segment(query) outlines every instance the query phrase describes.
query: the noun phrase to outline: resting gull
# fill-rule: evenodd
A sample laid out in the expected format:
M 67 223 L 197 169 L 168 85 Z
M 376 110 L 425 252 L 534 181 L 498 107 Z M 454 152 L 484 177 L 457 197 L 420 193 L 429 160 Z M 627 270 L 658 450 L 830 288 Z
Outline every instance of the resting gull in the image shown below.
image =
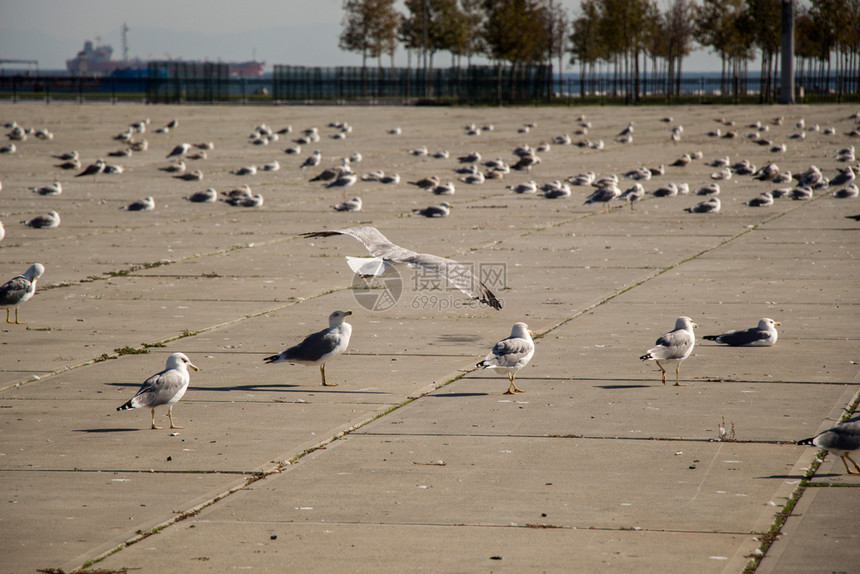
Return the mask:
M 840 457 L 848 474 L 860 474 L 860 467 L 857 462 L 850 457 L 849 453 L 860 451 L 860 417 L 854 417 L 813 437 L 798 441 L 797 445 L 813 445 L 827 450 Z M 849 460 L 857 470 L 852 470 L 848 465 Z
M 325 365 L 327 361 L 342 354 L 348 347 L 353 326 L 345 322 L 345 317 L 352 315 L 351 311 L 336 310 L 329 317 L 329 327 L 306 337 L 302 342 L 285 350 L 278 354 L 263 358 L 267 363 L 288 362 L 309 365 L 320 365 L 321 382 L 323 386 L 337 386 L 337 383 L 327 383 L 325 376 Z
M 487 286 L 474 276 L 469 266 L 449 259 L 430 254 L 417 253 L 394 244 L 374 227 L 364 226 L 335 230 L 305 233 L 301 235 L 308 238 L 327 237 L 338 235 L 347 235 L 363 243 L 372 257 L 382 261 L 385 268 L 401 264 L 405 264 L 445 278 L 450 284 L 469 296 L 498 310 L 502 309 L 503 304 Z
M 58 181 L 54 181 L 53 184 L 48 185 L 39 187 L 35 187 L 31 188 L 31 192 L 44 196 L 49 196 L 58 195 L 62 193 L 62 184 Z
M 214 202 L 217 198 L 217 191 L 213 188 L 208 188 L 207 190 L 201 191 L 196 192 L 191 195 L 184 198 L 188 201 L 196 203 L 209 203 Z
M 667 373 L 660 362 L 676 362 L 676 386 L 681 386 L 679 382 L 679 374 L 680 364 L 691 354 L 695 344 L 695 336 L 693 330 L 697 325 L 688 317 L 677 317 L 674 329 L 658 338 L 654 347 L 639 358 L 643 360 L 655 360 L 662 373 L 663 384 L 666 385 Z
M 33 228 L 57 228 L 60 224 L 60 215 L 55 211 L 51 211 L 46 214 L 40 215 L 30 219 L 20 222 L 23 224 Z
M 137 200 L 121 208 L 122 210 L 131 211 L 152 211 L 155 207 L 155 202 L 153 197 L 147 195 L 147 197 Z
M 166 156 L 167 158 L 184 156 L 188 152 L 191 147 L 191 145 L 187 143 L 181 143 L 173 148 L 173 150 Z
M 509 337 L 498 342 L 487 356 L 480 362 L 475 365 L 483 369 L 492 368 L 499 372 L 507 373 L 510 383 L 509 389 L 505 393 L 506 395 L 525 392 L 516 386 L 515 381 L 516 373 L 528 364 L 534 354 L 535 348 L 531 332 L 525 322 L 519 322 L 514 324 Z
M 412 210 L 415 214 L 430 218 L 446 217 L 449 215 L 452 205 L 447 202 L 443 202 L 436 206 L 430 206 L 423 208 Z
M 10 319 L 10 312 L 13 307 L 15 310 L 15 319 L 14 324 L 25 324 L 19 321 L 18 314 L 18 309 L 19 305 L 29 300 L 35 293 L 38 278 L 44 273 L 45 269 L 41 263 L 34 264 L 22 275 L 17 276 L 0 286 L 0 307 L 6 307 L 6 323 L 13 323 Z
M 720 199 L 716 197 L 711 198 L 701 202 L 691 207 L 685 208 L 685 211 L 692 213 L 716 213 L 720 211 L 721 207 L 721 203 Z
M 777 342 L 778 334 L 776 327 L 781 324 L 769 318 L 761 318 L 756 327 L 743 330 L 733 330 L 723 334 L 714 336 L 709 335 L 702 338 L 731 346 L 741 346 L 745 347 L 756 346 L 772 346 Z
M 81 177 L 91 175 L 95 178 L 98 174 L 103 172 L 105 168 L 105 163 L 102 159 L 98 159 L 97 161 L 90 165 L 85 168 L 82 172 L 78 173 L 75 177 Z
M 362 201 L 360 197 L 354 197 L 353 199 L 346 200 L 331 207 L 336 211 L 360 211 L 362 208 Z
M 155 423 L 155 408 L 162 405 L 168 405 L 167 415 L 170 421 L 170 429 L 180 429 L 185 427 L 175 425 L 172 416 L 172 408 L 184 395 L 190 382 L 189 367 L 195 371 L 200 370 L 192 364 L 186 355 L 182 353 L 173 353 L 168 358 L 164 370 L 146 379 L 134 397 L 115 410 L 119 411 L 142 407 L 147 407 L 151 409 L 151 430 L 161 430 Z

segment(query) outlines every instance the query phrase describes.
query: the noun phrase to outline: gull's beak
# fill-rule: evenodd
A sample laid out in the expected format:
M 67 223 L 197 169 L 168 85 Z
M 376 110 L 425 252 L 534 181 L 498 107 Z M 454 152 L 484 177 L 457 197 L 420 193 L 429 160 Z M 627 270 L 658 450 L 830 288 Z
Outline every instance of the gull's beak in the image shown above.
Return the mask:
M 343 314 L 346 316 L 351 316 L 353 314 L 351 310 L 349 311 L 347 311 Z
M 781 323 L 777 321 L 773 323 L 777 326 L 780 326 L 781 324 Z
M 199 371 L 199 368 L 190 362 L 186 365 L 195 371 Z
M 698 328 L 698 324 L 696 323 L 692 323 L 693 328 Z

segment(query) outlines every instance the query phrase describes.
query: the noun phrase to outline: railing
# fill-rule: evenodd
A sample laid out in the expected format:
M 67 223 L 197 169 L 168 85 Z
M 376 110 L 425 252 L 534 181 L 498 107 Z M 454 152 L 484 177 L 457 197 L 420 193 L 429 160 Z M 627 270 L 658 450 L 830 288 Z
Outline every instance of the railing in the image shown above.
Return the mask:
M 757 77 L 746 80 L 734 78 L 722 83 L 720 78 L 689 75 L 671 86 L 662 78 L 648 76 L 634 83 L 604 75 L 586 78 L 572 77 L 550 80 L 550 68 L 538 66 L 513 69 L 489 67 L 434 69 L 425 74 L 422 70 L 398 68 L 315 68 L 277 65 L 271 77 L 229 77 L 221 64 L 207 68 L 173 69 L 152 67 L 137 76 L 115 76 L 98 77 L 76 76 L 0 75 L 0 101 L 89 102 L 107 102 L 136 101 L 150 103 L 318 104 L 417 105 L 547 105 L 749 104 L 778 102 L 778 88 L 763 92 Z M 848 91 L 843 87 L 857 85 L 855 74 L 848 78 L 833 77 L 823 83 L 797 80 L 796 101 L 800 103 L 860 102 L 860 93 Z

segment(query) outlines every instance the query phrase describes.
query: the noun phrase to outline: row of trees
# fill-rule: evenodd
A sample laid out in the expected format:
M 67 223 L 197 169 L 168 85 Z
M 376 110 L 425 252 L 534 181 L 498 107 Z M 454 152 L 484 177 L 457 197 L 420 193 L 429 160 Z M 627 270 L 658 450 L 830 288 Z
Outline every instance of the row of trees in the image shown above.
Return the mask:
M 761 55 L 761 97 L 770 98 L 774 89 L 781 40 L 780 0 L 670 0 L 664 12 L 655 0 L 583 0 L 578 14 L 572 17 L 558 0 L 404 0 L 405 14 L 397 11 L 394 0 L 344 0 L 344 17 L 340 48 L 362 54 L 363 67 L 369 58 L 375 58 L 379 67 L 387 54 L 393 68 L 397 46 L 405 47 L 410 68 L 413 58 L 425 71 L 432 70 L 437 53 L 449 52 L 453 68 L 479 54 L 497 63 L 507 63 L 515 69 L 542 63 L 563 71 L 565 60 L 579 67 L 582 89 L 601 72 L 613 71 L 614 89 L 622 78 L 634 97 L 638 97 L 643 77 L 662 82 L 668 95 L 679 94 L 683 61 L 697 45 L 715 52 L 721 58 L 723 91 L 745 84 L 750 61 Z M 809 0 L 809 5 L 799 5 L 795 11 L 796 55 L 801 78 L 821 84 L 835 71 L 840 91 L 860 89 L 857 73 L 860 55 L 860 0 Z

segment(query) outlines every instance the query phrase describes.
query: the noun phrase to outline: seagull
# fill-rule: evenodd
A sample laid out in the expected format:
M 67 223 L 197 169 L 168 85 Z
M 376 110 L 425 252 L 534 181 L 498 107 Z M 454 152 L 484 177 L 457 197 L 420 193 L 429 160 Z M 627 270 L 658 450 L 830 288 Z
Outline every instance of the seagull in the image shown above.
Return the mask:
M 715 182 L 713 182 L 703 186 L 697 190 L 696 194 L 701 196 L 714 195 L 712 196 L 719 195 L 721 190 L 719 184 Z
M 531 168 L 541 163 L 541 158 L 536 155 L 530 154 L 532 155 L 526 155 L 521 157 L 517 163 L 509 167 L 519 171 L 524 169 L 530 172 Z
M 60 224 L 60 215 L 55 211 L 51 211 L 46 214 L 37 216 L 31 219 L 20 222 L 32 228 L 57 228 Z
M 261 207 L 264 201 L 261 194 L 242 194 L 233 196 L 229 196 L 220 200 L 232 206 L 241 207 Z
M 436 195 L 453 195 L 455 192 L 455 187 L 453 182 L 449 182 L 442 184 L 436 186 L 431 189 L 432 193 Z
M 318 150 L 313 152 L 313 154 L 306 159 L 300 167 L 302 169 L 309 167 L 314 167 L 318 166 L 321 161 L 321 152 Z
M 133 154 L 133 150 L 130 148 L 125 148 L 125 149 L 108 152 L 108 157 L 131 157 Z
M 149 211 L 155 209 L 155 202 L 153 197 L 148 196 L 146 197 L 135 201 L 121 208 L 122 210 L 131 211 Z
M 347 200 L 335 205 L 331 206 L 335 211 L 360 211 L 362 208 L 362 201 L 360 197 L 354 197 L 354 198 Z
M 777 341 L 778 337 L 778 333 L 775 327 L 781 324 L 769 318 L 763 318 L 759 320 L 757 327 L 751 328 L 744 330 L 733 330 L 723 334 L 714 336 L 709 335 L 702 338 L 714 341 L 720 344 L 725 344 L 731 346 L 741 346 L 745 347 L 756 346 L 773 346 Z
M 537 189 L 537 185 L 535 181 L 531 180 L 526 182 L 511 186 L 507 186 L 507 188 L 519 194 L 529 194 L 536 193 Z
M 413 149 L 409 152 L 411 155 L 420 157 L 429 155 L 429 152 L 427 147 L 423 145 L 418 148 Z
M 840 457 L 848 474 L 860 474 L 860 467 L 857 462 L 850 457 L 849 453 L 860 451 L 860 418 L 854 417 L 813 437 L 798 441 L 797 445 L 813 445 L 827 450 Z M 852 463 L 856 470 L 849 469 L 848 460 Z
M 510 383 L 509 389 L 503 394 L 513 394 L 526 392 L 516 386 L 515 381 L 516 373 L 528 364 L 534 354 L 535 348 L 531 332 L 525 322 L 514 323 L 510 336 L 498 342 L 487 356 L 480 362 L 475 365 L 483 369 L 492 368 L 499 372 L 505 372 L 508 376 Z
M 692 160 L 690 155 L 685 153 L 679 158 L 669 165 L 671 166 L 676 167 L 684 167 L 688 165 Z
M 771 192 L 766 191 L 751 200 L 746 204 L 751 207 L 769 207 L 773 205 L 773 197 Z
M 416 181 L 410 181 L 406 183 L 416 186 L 423 189 L 432 189 L 440 184 L 440 180 L 438 176 L 433 175 Z
M 453 286 L 473 298 L 487 304 L 497 310 L 502 310 L 503 304 L 487 286 L 474 276 L 469 266 L 453 260 L 430 254 L 417 253 L 394 244 L 374 227 L 365 226 L 335 230 L 305 233 L 301 235 L 306 238 L 327 237 L 338 235 L 347 235 L 363 243 L 372 257 L 382 261 L 385 268 L 401 264 L 405 264 L 444 278 Z
M 14 324 L 26 324 L 19 321 L 18 312 L 19 305 L 29 300 L 35 293 L 38 278 L 44 273 L 45 269 L 41 263 L 34 264 L 22 275 L 17 276 L 0 286 L 0 307 L 6 307 L 6 322 L 11 324 L 10 315 L 11 308 L 15 308 L 15 319 Z
M 568 178 L 568 182 L 573 185 L 580 186 L 585 186 L 590 185 L 596 180 L 596 175 L 594 171 L 590 171 L 585 173 L 572 176 Z
M 210 142 L 202 142 L 194 144 L 194 148 L 195 147 L 202 150 L 213 150 L 215 146 L 214 142 L 208 141 Z
M 358 177 L 355 173 L 351 172 L 342 172 L 337 178 L 325 185 L 325 189 L 336 188 L 345 188 L 351 186 L 357 181 Z
M 98 159 L 97 161 L 92 164 L 88 166 L 80 173 L 74 177 L 81 177 L 91 175 L 95 178 L 98 174 L 103 172 L 105 168 L 105 163 L 102 159 Z
M 184 156 L 189 150 L 191 147 L 191 145 L 187 143 L 181 143 L 173 148 L 173 150 L 165 157 L 167 158 Z
M 261 166 L 262 171 L 266 171 L 273 172 L 280 170 L 280 163 L 276 160 L 272 161 Z
M 655 346 L 639 358 L 643 360 L 654 360 L 662 372 L 663 384 L 666 384 L 667 373 L 660 362 L 676 362 L 676 386 L 681 386 L 679 382 L 679 374 L 680 364 L 691 354 L 695 344 L 695 336 L 693 330 L 697 325 L 688 317 L 677 317 L 674 329 L 658 338 Z
M 854 198 L 858 197 L 858 186 L 854 183 L 852 183 L 847 186 L 834 192 L 833 195 L 834 197 L 843 199 L 850 198 Z
M 161 430 L 155 423 L 155 408 L 162 405 L 168 405 L 167 413 L 170 423 L 170 429 L 180 429 L 185 427 L 175 425 L 172 416 L 172 408 L 183 396 L 187 390 L 190 380 L 189 367 L 195 371 L 200 370 L 192 364 L 187 356 L 182 353 L 173 353 L 168 358 L 164 370 L 146 379 L 134 397 L 115 410 L 120 411 L 141 407 L 147 407 L 151 409 L 151 430 Z
M 720 211 L 721 205 L 720 199 L 716 197 L 709 198 L 710 199 L 703 201 L 692 207 L 686 208 L 685 211 L 692 213 L 716 213 Z
M 31 192 L 44 196 L 49 196 L 58 195 L 62 193 L 62 184 L 58 181 L 54 181 L 53 184 L 48 185 L 40 187 L 35 187 L 31 188 Z
M 16 153 L 17 149 L 14 143 L 10 143 L 10 144 L 4 146 L 0 146 L 0 153 L 5 154 L 9 154 Z
M 244 166 L 236 169 L 231 172 L 232 174 L 241 176 L 248 175 L 256 175 L 257 171 L 257 165 L 251 165 L 249 166 Z
M 618 198 L 620 200 L 629 202 L 632 212 L 634 209 L 634 202 L 639 201 L 645 194 L 645 190 L 643 185 L 637 182 L 630 188 L 624 191 Z
M 348 347 L 352 330 L 352 326 L 344 321 L 346 317 L 352 315 L 351 311 L 336 310 L 329 317 L 329 327 L 306 337 L 302 342 L 285 350 L 278 354 L 263 358 L 267 363 L 288 362 L 309 365 L 320 365 L 321 382 L 323 386 L 337 386 L 337 383 L 327 383 L 325 376 L 325 365 L 327 361 L 341 355 Z
M 609 202 L 621 195 L 621 191 L 616 185 L 610 185 L 608 186 L 600 187 L 589 196 L 584 203 L 585 206 L 594 203 L 603 203 L 603 212 L 609 212 Z
M 55 164 L 55 167 L 66 170 L 77 170 L 81 168 L 81 164 L 79 160 L 76 159 L 72 160 L 65 161 L 59 164 Z
M 400 182 L 400 178 L 399 174 L 393 174 L 389 175 L 383 175 L 378 181 L 383 184 L 397 184 Z
M 174 178 L 179 179 L 186 181 L 201 181 L 203 178 L 203 172 L 198 169 L 191 172 L 173 176 Z
M 430 218 L 439 217 L 448 217 L 452 205 L 446 202 L 443 202 L 437 206 L 429 206 L 424 208 L 412 210 L 415 214 Z
M 348 160 L 344 160 L 341 165 L 328 168 L 313 178 L 308 181 L 315 182 L 319 181 L 328 182 L 334 180 L 344 173 L 351 171 Z
M 50 156 L 59 160 L 64 161 L 79 160 L 79 155 L 77 150 L 73 150 L 73 151 L 55 155 Z
M 186 170 L 186 164 L 182 161 L 178 161 L 165 167 L 160 167 L 159 170 L 169 173 L 184 173 Z
M 481 161 L 481 154 L 478 152 L 473 152 L 466 155 L 458 157 L 458 161 L 461 163 L 476 163 Z
M 214 202 L 217 198 L 217 194 L 216 190 L 212 188 L 208 188 L 207 190 L 201 191 L 196 192 L 189 196 L 183 197 L 188 201 L 196 203 L 209 203 Z
M 569 186 L 557 180 L 543 185 L 542 190 L 544 191 L 543 196 L 548 199 L 557 199 L 569 197 L 572 194 Z

